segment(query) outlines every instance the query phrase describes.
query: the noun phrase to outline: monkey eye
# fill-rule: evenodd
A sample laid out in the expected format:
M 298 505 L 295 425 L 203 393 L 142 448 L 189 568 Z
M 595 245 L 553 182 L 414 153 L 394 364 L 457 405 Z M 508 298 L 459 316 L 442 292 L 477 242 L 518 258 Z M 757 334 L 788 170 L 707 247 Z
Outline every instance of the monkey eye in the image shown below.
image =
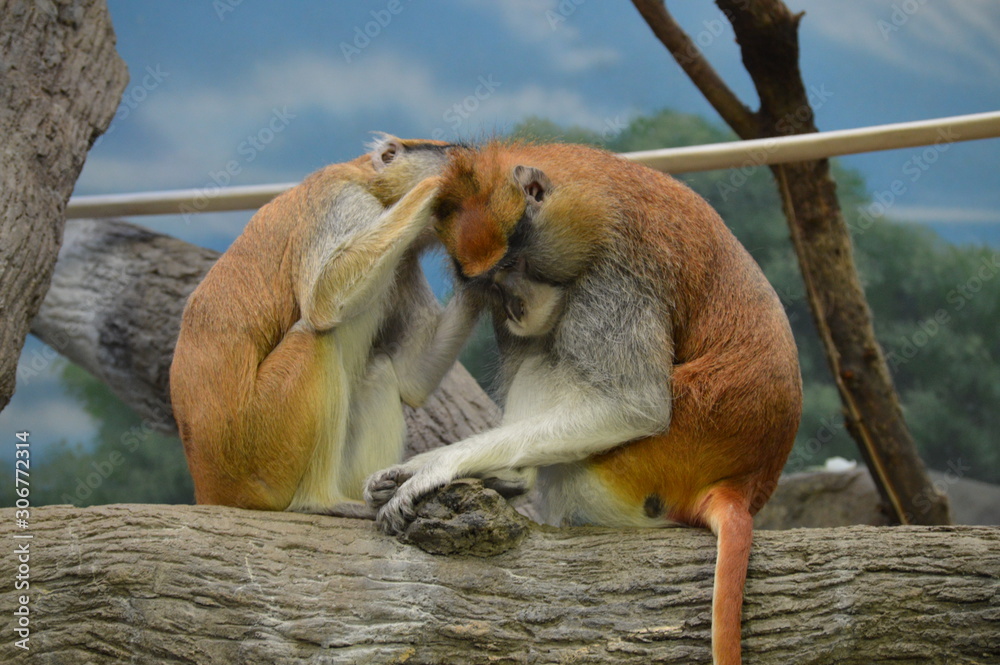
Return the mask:
M 454 201 L 446 199 L 439 199 L 433 211 L 436 218 L 440 220 L 445 220 L 457 212 L 458 208 L 458 204 Z

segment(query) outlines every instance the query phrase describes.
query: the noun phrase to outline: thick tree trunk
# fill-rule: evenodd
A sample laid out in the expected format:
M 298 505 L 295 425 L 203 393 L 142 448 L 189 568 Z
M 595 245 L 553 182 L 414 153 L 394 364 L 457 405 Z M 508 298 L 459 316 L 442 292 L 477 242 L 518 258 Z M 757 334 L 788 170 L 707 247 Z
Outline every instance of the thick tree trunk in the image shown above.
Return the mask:
M 217 258 L 219 253 L 118 220 L 75 220 L 67 223 L 63 244 L 50 289 L 30 330 L 33 334 L 99 378 L 158 431 L 177 435 L 169 398 L 169 370 L 184 305 L 188 297 Z M 496 424 L 497 408 L 463 367 L 456 365 L 423 409 L 407 409 L 409 452 L 418 452 L 464 438 Z
M 812 312 L 844 409 L 847 426 L 871 471 L 893 521 L 906 524 L 945 524 L 950 522 L 947 498 L 934 489 L 907 427 L 885 358 L 876 339 L 871 315 L 854 263 L 850 234 L 843 218 L 827 159 L 773 166 Z M 700 90 L 741 138 L 750 139 L 816 132 L 812 107 L 799 69 L 798 26 L 802 14 L 793 14 L 781 0 L 716 0 L 733 25 L 745 65 L 760 97 L 760 110 L 753 112 L 738 100 L 667 11 L 663 0 L 632 0 L 643 18 Z
M 376 533 L 371 522 L 282 513 L 264 513 L 214 507 L 113 505 L 82 509 L 51 507 L 35 509 L 28 529 L 30 556 L 30 589 L 17 593 L 7 583 L 0 598 L 7 614 L 19 607 L 16 594 L 28 595 L 29 652 L 17 650 L 7 629 L 6 661 L 37 665 L 70 663 L 245 664 L 268 663 L 616 663 L 708 663 L 715 543 L 708 531 L 684 528 L 619 530 L 533 528 L 515 549 L 492 558 L 434 556 Z M 853 527 L 757 533 L 751 562 L 742 624 L 747 663 L 968 665 L 1000 662 L 1000 530 L 984 527 Z M 15 557 L 0 557 L 0 577 L 15 580 Z M 13 525 L 13 509 L 3 509 L 0 520 Z
M 115 38 L 104 0 L 55 0 L 47 2 L 26 2 L 22 0 L 0 0 L 0 130 L 4 152 L 0 164 L 0 411 L 6 406 L 14 390 L 17 363 L 30 324 L 48 287 L 63 230 L 65 207 L 91 144 L 109 125 L 128 79 L 126 67 L 115 50 Z

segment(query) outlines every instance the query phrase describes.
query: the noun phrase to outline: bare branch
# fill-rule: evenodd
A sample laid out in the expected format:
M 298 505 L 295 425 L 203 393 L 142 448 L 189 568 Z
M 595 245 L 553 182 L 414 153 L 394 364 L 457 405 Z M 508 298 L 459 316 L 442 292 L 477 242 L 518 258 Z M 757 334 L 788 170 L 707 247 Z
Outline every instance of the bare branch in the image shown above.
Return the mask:
M 725 121 L 742 139 L 753 139 L 761 136 L 757 115 L 740 101 L 705 58 L 698 47 L 676 22 L 667 9 L 663 0 L 631 0 L 656 37 L 661 41 L 688 76 Z

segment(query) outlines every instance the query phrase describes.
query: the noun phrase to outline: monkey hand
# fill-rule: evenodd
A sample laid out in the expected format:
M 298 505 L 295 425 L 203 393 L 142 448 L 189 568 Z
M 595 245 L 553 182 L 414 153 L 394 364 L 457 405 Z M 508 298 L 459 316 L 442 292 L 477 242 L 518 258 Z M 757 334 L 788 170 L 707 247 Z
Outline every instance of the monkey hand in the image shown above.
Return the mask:
M 446 485 L 454 479 L 454 475 L 435 465 L 422 465 L 415 458 L 402 465 L 397 465 L 375 473 L 366 482 L 364 493 L 366 502 L 377 510 L 376 524 L 384 532 L 390 535 L 401 535 L 415 518 L 417 503 L 428 494 Z
M 366 504 L 370 507 L 377 510 L 383 507 L 395 494 L 401 485 L 413 475 L 413 471 L 402 465 L 397 465 L 374 473 L 366 480 L 363 495 Z

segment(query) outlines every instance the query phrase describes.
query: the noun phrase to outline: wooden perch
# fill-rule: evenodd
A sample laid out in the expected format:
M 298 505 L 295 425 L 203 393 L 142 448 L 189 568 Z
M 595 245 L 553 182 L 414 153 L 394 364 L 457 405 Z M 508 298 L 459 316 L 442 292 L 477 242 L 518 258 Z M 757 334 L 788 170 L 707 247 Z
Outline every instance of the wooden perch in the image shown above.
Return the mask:
M 378 533 L 371 522 L 286 513 L 266 513 L 216 507 L 115 505 L 81 509 L 51 506 L 32 510 L 30 552 L 30 652 L 7 647 L 9 662 L 18 663 L 417 663 L 708 663 L 710 607 L 715 544 L 708 531 L 686 528 L 618 530 L 587 528 L 557 529 L 532 526 L 512 550 L 492 558 L 431 555 Z M 838 663 L 986 664 L 1000 662 L 1000 530 L 984 527 L 851 527 L 757 533 L 746 591 L 743 632 L 746 663 Z M 11 584 L 4 586 L 3 607 L 17 608 Z M 14 556 L 4 556 L 3 577 L 14 580 Z M 0 519 L 13 525 L 13 509 L 3 509 Z
M 169 399 L 168 376 L 182 311 L 188 296 L 218 257 L 218 253 L 120 220 L 81 220 L 68 222 L 51 286 L 31 329 L 33 334 L 110 386 L 115 393 L 160 432 L 177 434 Z M 457 364 L 422 409 L 406 409 L 409 451 L 415 453 L 464 438 L 494 425 L 498 414 L 496 407 L 465 369 Z

